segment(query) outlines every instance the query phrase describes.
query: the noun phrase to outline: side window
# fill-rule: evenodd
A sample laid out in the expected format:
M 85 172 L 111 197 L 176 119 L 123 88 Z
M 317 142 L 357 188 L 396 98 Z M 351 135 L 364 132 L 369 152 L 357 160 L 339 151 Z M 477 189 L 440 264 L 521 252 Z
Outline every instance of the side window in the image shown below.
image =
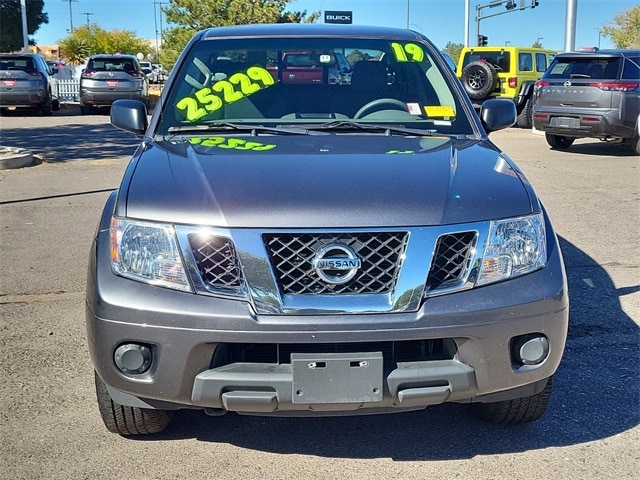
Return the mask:
M 532 65 L 533 65 L 532 58 L 532 54 L 530 53 L 519 53 L 519 70 L 522 71 L 531 71 L 533 70 Z
M 542 72 L 546 71 L 547 67 L 547 58 L 546 54 L 542 53 L 537 53 L 536 56 L 536 71 L 538 72 Z
M 640 56 L 636 57 L 626 57 L 623 68 L 622 77 L 623 79 L 636 80 L 640 79 Z

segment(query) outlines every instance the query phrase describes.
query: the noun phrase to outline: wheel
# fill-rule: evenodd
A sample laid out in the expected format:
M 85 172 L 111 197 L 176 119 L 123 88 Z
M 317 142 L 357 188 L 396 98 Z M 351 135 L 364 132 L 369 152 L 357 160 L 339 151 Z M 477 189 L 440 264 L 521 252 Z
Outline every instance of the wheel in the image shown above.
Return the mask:
M 575 139 L 573 138 L 557 135 L 550 134 L 546 133 L 545 136 L 548 143 L 552 148 L 559 149 L 568 149 L 573 143 Z
M 81 115 L 88 115 L 92 113 L 92 108 L 84 105 L 80 105 L 80 109 Z
M 528 97 L 521 111 L 517 117 L 517 126 L 521 128 L 532 128 L 532 101 L 531 97 Z
M 470 63 L 464 67 L 462 75 L 462 83 L 467 93 L 471 99 L 480 100 L 489 96 L 496 88 L 498 81 L 498 76 L 495 68 L 489 62 L 476 61 Z
M 640 155 L 640 135 L 638 135 L 627 139 L 626 142 L 631 151 L 636 155 Z
M 52 110 L 55 111 L 59 111 L 60 109 L 60 103 L 58 99 L 53 99 L 52 102 Z
M 550 377 L 545 387 L 540 393 L 527 397 L 517 399 L 488 403 L 482 403 L 474 404 L 476 412 L 482 419 L 495 424 L 506 425 L 510 425 L 526 423 L 538 420 L 543 416 L 546 411 L 550 398 L 552 390 L 552 377 Z
M 372 101 L 366 104 L 357 111 L 353 118 L 355 119 L 359 119 L 377 111 L 390 109 L 394 110 L 398 110 L 402 111 L 407 112 L 407 105 L 399 100 L 390 98 L 380 98 Z
M 141 435 L 158 433 L 164 431 L 170 422 L 169 412 L 165 410 L 146 409 L 124 406 L 117 403 L 110 397 L 106 385 L 95 371 L 95 377 L 96 393 L 100 414 L 106 427 L 110 432 L 122 435 Z
M 38 106 L 38 111 L 41 115 L 46 116 L 51 116 L 52 114 L 52 104 L 50 100 L 48 103 L 39 107 Z

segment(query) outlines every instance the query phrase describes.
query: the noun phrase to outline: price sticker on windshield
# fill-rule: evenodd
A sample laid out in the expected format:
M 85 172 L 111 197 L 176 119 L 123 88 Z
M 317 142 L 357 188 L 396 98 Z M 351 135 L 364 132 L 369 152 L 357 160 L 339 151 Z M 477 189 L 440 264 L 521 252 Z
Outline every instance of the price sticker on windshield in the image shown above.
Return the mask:
M 391 47 L 397 62 L 422 62 L 424 59 L 424 51 L 420 45 L 413 43 L 409 43 L 403 44 L 395 42 L 391 42 Z

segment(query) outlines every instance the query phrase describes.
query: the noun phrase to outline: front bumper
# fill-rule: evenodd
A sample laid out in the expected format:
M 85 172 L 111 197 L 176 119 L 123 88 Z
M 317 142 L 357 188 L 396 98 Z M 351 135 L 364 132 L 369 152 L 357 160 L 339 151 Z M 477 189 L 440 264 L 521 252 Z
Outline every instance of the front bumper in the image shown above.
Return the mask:
M 107 230 L 99 231 L 92 250 L 87 286 L 86 316 L 89 348 L 96 371 L 107 385 L 114 400 L 124 405 L 168 409 L 191 408 L 220 409 L 249 413 L 298 414 L 387 411 L 391 409 L 414 409 L 444 402 L 492 401 L 531 395 L 541 390 L 559 366 L 565 345 L 568 323 L 568 301 L 565 274 L 559 247 L 551 226 L 547 224 L 548 242 L 548 266 L 542 270 L 501 283 L 426 299 L 417 312 L 366 314 L 287 315 L 258 315 L 245 301 L 192 294 L 151 286 L 116 276 L 110 271 Z M 260 363 L 239 358 L 220 365 L 215 354 L 230 345 L 304 345 L 314 347 L 346 343 L 350 345 L 342 355 L 320 354 L 313 348 L 284 361 Z M 387 342 L 393 345 L 407 341 L 440 341 L 453 346 L 448 357 L 380 363 L 380 353 L 360 346 Z M 149 345 L 153 353 L 152 367 L 144 374 L 128 375 L 117 369 L 113 354 L 120 345 L 130 342 Z M 511 348 L 514 338 L 530 334 L 543 334 L 549 341 L 549 354 L 540 365 L 523 367 L 514 364 Z M 314 388 L 313 372 L 299 373 L 295 368 L 320 362 L 335 367 L 337 373 L 324 383 L 327 391 L 303 399 L 298 392 Z M 351 377 L 343 372 L 352 362 L 378 366 L 370 378 L 366 372 Z

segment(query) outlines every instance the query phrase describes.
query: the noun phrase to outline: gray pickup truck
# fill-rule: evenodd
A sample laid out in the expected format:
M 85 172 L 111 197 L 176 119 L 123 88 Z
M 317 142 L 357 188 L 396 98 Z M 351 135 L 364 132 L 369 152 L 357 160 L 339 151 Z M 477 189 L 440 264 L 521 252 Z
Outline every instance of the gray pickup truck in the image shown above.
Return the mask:
M 255 25 L 208 29 L 195 35 L 177 62 L 151 118 L 140 100 L 118 100 L 111 108 L 111 123 L 142 138 L 118 189 L 108 198 L 91 248 L 86 297 L 86 322 L 100 412 L 108 430 L 123 435 L 157 433 L 168 427 L 171 411 L 196 408 L 214 416 L 230 412 L 260 415 L 336 415 L 409 411 L 447 402 L 469 403 L 485 419 L 504 425 L 539 420 L 548 405 L 554 375 L 563 354 L 568 324 L 567 283 L 559 244 L 549 218 L 529 181 L 513 160 L 489 140 L 486 133 L 513 125 L 517 116 L 512 100 L 488 100 L 477 115 L 457 78 L 436 47 L 420 33 L 390 28 L 318 25 Z M 353 69 L 349 83 L 291 84 L 280 78 L 286 69 L 268 69 L 284 52 L 319 51 L 317 69 L 332 68 L 332 52 L 344 52 Z

